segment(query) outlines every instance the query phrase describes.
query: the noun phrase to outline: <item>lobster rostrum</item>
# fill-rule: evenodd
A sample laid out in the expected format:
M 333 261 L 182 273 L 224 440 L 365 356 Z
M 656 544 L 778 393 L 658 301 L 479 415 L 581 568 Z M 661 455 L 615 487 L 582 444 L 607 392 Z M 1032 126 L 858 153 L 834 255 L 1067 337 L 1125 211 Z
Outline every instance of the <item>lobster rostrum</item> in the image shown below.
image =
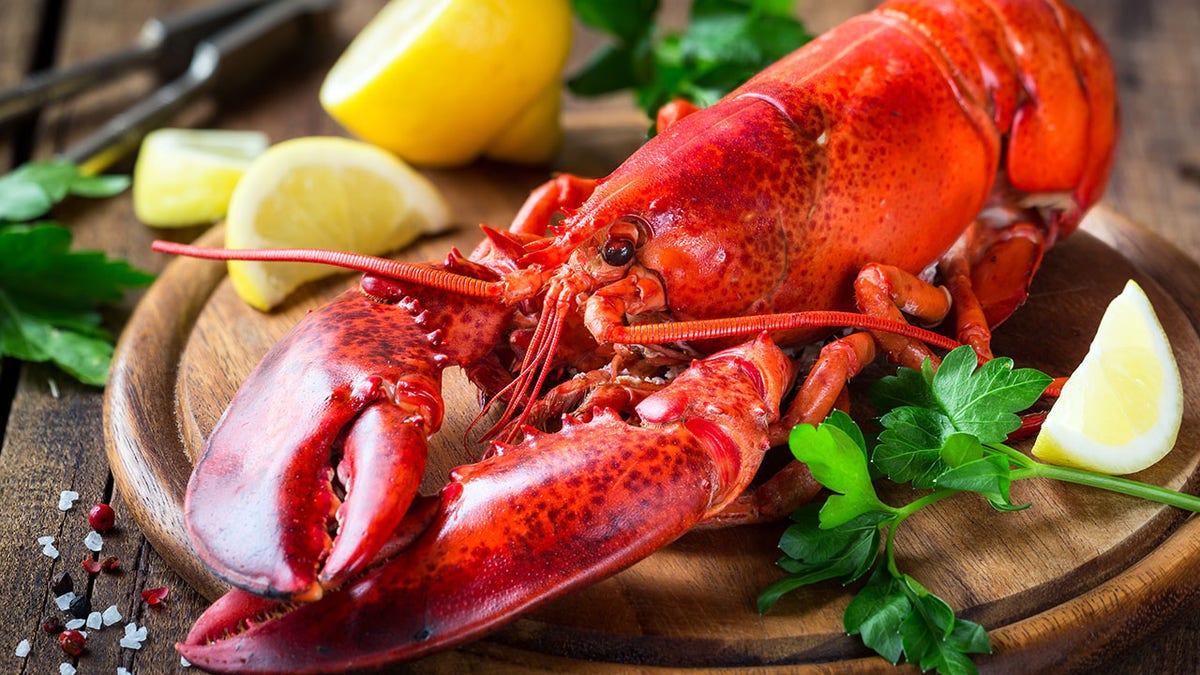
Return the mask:
M 1116 138 L 1115 84 L 1107 52 L 1079 14 L 1058 0 L 897 0 L 850 20 L 767 69 L 708 109 L 673 103 L 659 114 L 659 133 L 604 180 L 560 175 L 533 192 L 507 233 L 484 227 L 486 238 L 468 258 L 453 250 L 443 263 L 416 264 L 319 251 L 222 251 L 156 243 L 159 250 L 216 258 L 308 260 L 365 271 L 359 285 L 307 317 L 264 356 L 214 429 L 189 485 L 184 514 L 196 549 L 210 569 L 237 587 L 205 613 L 179 650 L 193 663 L 210 670 L 265 671 L 375 667 L 469 641 L 537 604 L 621 570 L 700 524 L 723 525 L 780 519 L 819 488 L 796 462 L 749 489 L 765 452 L 799 422 L 817 423 L 845 399 L 845 383 L 882 352 L 910 367 L 961 340 L 989 359 L 990 331 L 1021 304 L 1045 250 L 1072 231 L 1107 183 Z M 442 423 L 441 372 L 460 365 L 488 400 L 503 403 L 484 459 L 458 468 L 437 496 L 418 495 L 428 439 Z M 839 328 L 858 329 L 824 342 L 813 366 L 799 379 L 799 351 Z M 952 310 L 954 340 L 910 324 L 939 325 Z

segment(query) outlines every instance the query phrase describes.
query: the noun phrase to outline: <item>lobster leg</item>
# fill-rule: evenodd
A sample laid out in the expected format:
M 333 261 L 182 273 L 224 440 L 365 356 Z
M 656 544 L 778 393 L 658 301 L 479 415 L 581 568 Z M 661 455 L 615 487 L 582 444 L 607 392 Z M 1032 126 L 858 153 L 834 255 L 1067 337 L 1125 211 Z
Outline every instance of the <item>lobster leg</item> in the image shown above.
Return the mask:
M 683 118 L 701 109 L 686 99 L 681 98 L 677 98 L 662 106 L 657 110 L 656 121 L 656 129 L 657 133 L 661 133 Z
M 969 271 L 971 283 L 987 327 L 995 327 L 1002 322 L 1028 298 L 1029 285 L 1042 260 L 1047 244 L 1042 228 L 1028 223 L 1018 222 L 999 230 L 988 244 L 967 258 L 974 261 Z
M 927 325 L 936 325 L 942 321 L 950 309 L 950 295 L 945 289 L 934 286 L 897 267 L 872 263 L 863 267 L 855 281 L 855 295 L 859 310 L 865 314 L 887 318 L 896 322 L 906 322 L 902 312 Z M 910 337 L 882 331 L 872 331 L 872 335 L 891 360 L 913 368 L 919 367 L 925 358 L 937 359 L 924 343 Z
M 768 338 L 762 337 L 695 363 L 669 385 L 636 406 L 640 427 L 627 424 L 610 411 L 598 411 L 590 422 L 570 422 L 557 434 L 534 434 L 515 446 L 503 446 L 487 460 L 457 469 L 440 495 L 440 506 L 432 524 L 406 551 L 313 603 L 293 609 L 268 604 L 265 617 L 240 614 L 265 608 L 259 602 L 219 601 L 202 620 L 206 627 L 177 648 L 190 662 L 207 670 L 249 672 L 340 672 L 348 668 L 377 667 L 397 659 L 412 658 L 470 640 L 542 602 L 615 573 L 662 547 L 732 501 L 748 485 L 768 447 L 767 429 L 778 416 L 779 398 L 791 379 L 791 363 Z M 233 635 L 209 642 L 232 626 Z
M 876 341 L 868 332 L 858 332 L 826 344 L 779 424 L 772 428 L 771 441 L 773 446 L 785 444 L 790 430 L 798 424 L 818 424 L 827 417 L 844 394 L 846 383 L 876 358 Z M 797 461 L 792 461 L 751 492 L 745 493 L 708 522 L 708 526 L 723 527 L 758 522 L 770 522 L 784 518 L 815 497 L 822 487 L 812 476 L 806 465 Z
M 591 196 L 597 184 L 595 179 L 583 178 L 569 174 L 560 174 L 534 190 L 518 212 L 509 228 L 513 233 L 543 235 L 555 213 L 576 209 Z
M 834 340 L 823 347 L 820 354 L 783 418 L 780 430 L 784 437 L 779 439 L 781 443 L 786 440 L 786 434 L 797 424 L 818 424 L 832 412 L 848 381 L 859 374 L 861 370 L 876 359 L 876 343 L 874 337 L 864 331 Z

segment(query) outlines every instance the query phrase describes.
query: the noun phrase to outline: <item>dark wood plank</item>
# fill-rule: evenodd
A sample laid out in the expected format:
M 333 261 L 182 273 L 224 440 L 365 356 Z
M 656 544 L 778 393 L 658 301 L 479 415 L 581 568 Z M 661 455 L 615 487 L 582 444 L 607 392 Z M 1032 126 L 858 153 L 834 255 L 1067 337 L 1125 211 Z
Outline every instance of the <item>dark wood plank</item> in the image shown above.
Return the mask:
M 0 90 L 14 86 L 27 76 L 34 65 L 34 59 L 38 36 L 39 23 L 44 13 L 45 3 L 41 0 L 7 0 L 0 7 L 0 12 L 5 20 L 0 21 Z M 15 146 L 20 144 L 19 138 L 28 135 L 32 118 L 26 116 L 0 124 L 0 169 L 7 169 L 12 161 L 21 161 L 23 157 L 13 157 Z M 19 16 L 25 20 L 10 20 Z
M 57 672 L 59 662 L 75 662 L 84 673 L 91 668 L 111 670 L 118 666 L 166 673 L 180 665 L 171 645 L 176 638 L 171 626 L 185 627 L 190 615 L 203 604 L 202 598 L 179 580 L 149 546 L 113 489 L 105 457 L 96 451 L 102 447 L 102 390 L 79 385 L 48 365 L 26 366 L 22 368 L 5 439 L 4 457 L 11 455 L 39 465 L 42 479 L 19 483 L 42 494 L 34 497 L 5 489 L 0 499 L 18 499 L 36 506 L 46 506 L 46 493 L 57 485 L 83 495 L 75 508 L 65 514 L 43 508 L 28 530 L 34 538 L 57 513 L 62 556 L 49 567 L 45 557 L 23 567 L 24 581 L 9 588 L 36 584 L 38 607 L 10 626 L 34 644 L 27 666 L 31 672 Z M 66 28 L 59 37 L 59 64 L 76 64 L 132 42 L 145 19 L 159 8 L 154 1 L 71 3 L 63 18 Z M 153 261 L 147 250 L 149 236 L 135 236 L 144 228 L 132 221 L 127 198 L 71 202 L 56 210 L 55 218 L 72 227 L 77 248 L 100 249 L 152 270 Z M 65 103 L 52 105 L 42 113 L 35 159 L 45 159 L 145 93 L 153 83 L 150 77 L 136 75 Z M 120 624 L 91 632 L 86 653 L 76 661 L 61 653 L 53 639 L 37 630 L 38 616 L 59 613 L 45 589 L 50 576 L 66 570 L 75 578 L 77 593 L 88 595 L 96 612 L 115 604 L 124 618 Z M 123 571 L 115 575 L 102 574 L 89 581 L 79 562 L 89 553 L 81 542 L 88 529 L 86 514 L 91 504 L 110 501 L 117 513 L 118 528 L 107 536 L 100 556 L 117 555 Z M 146 626 L 150 637 L 138 652 L 118 646 L 125 622 Z M 156 585 L 169 585 L 173 592 L 170 605 L 152 610 L 141 601 L 140 591 Z M 136 296 L 131 296 L 124 307 L 115 308 L 106 318 L 111 331 L 118 332 Z
M 1200 228 L 1196 227 L 1195 215 L 1200 209 L 1200 148 L 1190 138 L 1200 111 L 1200 99 L 1195 92 L 1196 73 L 1200 71 L 1200 46 L 1194 37 L 1200 29 L 1200 7 L 1190 2 L 1147 3 L 1131 1 L 1078 0 L 1078 6 L 1110 45 L 1117 74 L 1122 116 L 1120 148 L 1105 200 L 1146 227 L 1165 236 L 1191 258 L 1200 257 Z
M 86 533 L 86 507 L 98 501 L 111 501 L 122 527 L 107 542 L 104 554 L 115 553 L 123 561 L 124 573 L 97 577 L 90 591 L 98 611 L 116 603 L 125 619 L 147 627 L 150 636 L 139 652 L 118 647 L 122 626 L 109 627 L 93 635 L 87 653 L 77 661 L 81 671 L 108 671 L 121 664 L 132 671 L 167 672 L 179 669 L 179 658 L 172 645 L 183 637 L 206 602 L 168 566 L 135 525 L 119 493 L 114 492 L 102 450 L 102 391 L 71 384 L 66 376 L 47 366 L 22 367 L 0 465 L 5 484 L 20 484 L 29 490 L 0 490 L 0 505 L 16 504 L 13 509 L 27 525 L 16 530 L 33 542 L 44 520 L 51 530 L 63 530 L 63 557 L 53 563 L 34 545 L 22 547 L 29 552 L 2 568 L 4 587 L 21 588 L 35 582 L 38 591 L 16 615 L 3 614 L 4 634 L 29 636 L 35 648 L 28 661 L 31 672 L 56 672 L 59 662 L 68 661 L 50 637 L 36 633 L 38 618 L 54 609 L 44 591 L 51 575 L 68 568 L 84 588 L 82 535 Z M 354 9 L 343 12 L 330 40 L 279 70 L 271 85 L 263 87 L 255 105 L 225 106 L 218 116 L 210 102 L 185 112 L 183 123 L 263 129 L 275 140 L 308 133 L 335 133 L 337 127 L 317 113 L 316 92 L 324 72 L 356 31 L 381 3 L 354 3 Z M 56 211 L 56 217 L 72 226 L 77 248 L 99 249 L 152 271 L 160 269 L 165 259 L 149 251 L 150 241 L 163 235 L 185 241 L 196 237 L 201 228 L 157 232 L 136 221 L 128 197 L 98 202 L 72 201 Z M 124 2 L 114 0 L 69 4 L 59 51 L 61 64 L 78 63 L 131 42 L 148 16 L 190 3 L 147 0 Z M 37 157 L 44 158 L 71 145 L 116 113 L 143 97 L 158 82 L 142 72 L 66 102 L 49 106 L 42 116 Z M 83 493 L 79 507 L 65 515 L 43 509 L 45 499 L 34 495 L 61 485 Z M 164 607 L 150 608 L 141 601 L 140 591 L 162 585 L 171 588 L 170 601 Z M 131 293 L 125 302 L 107 312 L 108 324 L 118 332 L 141 293 Z M 280 113 L 295 107 L 300 100 L 315 114 L 302 120 Z M 52 380 L 72 402 L 68 409 L 49 393 Z M 128 160 L 115 169 L 128 171 L 132 163 Z M 19 478 L 33 473 L 39 480 Z M 24 23 L 4 21 L 6 27 Z

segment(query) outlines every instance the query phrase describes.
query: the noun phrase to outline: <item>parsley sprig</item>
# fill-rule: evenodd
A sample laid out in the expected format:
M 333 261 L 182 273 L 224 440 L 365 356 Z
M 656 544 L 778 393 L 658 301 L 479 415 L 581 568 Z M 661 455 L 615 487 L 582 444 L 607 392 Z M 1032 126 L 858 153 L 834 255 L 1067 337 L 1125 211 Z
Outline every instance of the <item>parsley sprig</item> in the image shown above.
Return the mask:
M 969 654 L 991 653 L 991 645 L 982 626 L 956 616 L 950 605 L 897 568 L 894 550 L 895 533 L 904 521 L 922 509 L 953 496 L 971 492 L 982 496 L 999 512 L 1030 507 L 1011 503 L 1010 486 L 1016 480 L 1043 478 L 1095 487 L 1200 512 L 1200 497 L 1127 479 L 1040 463 L 1004 443 L 1008 434 L 1021 426 L 1017 413 L 1035 403 L 1052 378 L 1033 369 L 1013 369 L 1012 359 L 996 358 L 979 367 L 969 346 L 951 351 L 935 372 L 928 360 L 920 370 L 900 368 L 896 376 L 882 378 L 871 387 L 871 399 L 880 412 L 881 431 L 870 446 L 858 425 L 845 413 L 835 412 L 819 426 L 801 425 L 794 429 L 788 441 L 795 458 L 807 463 L 816 479 L 833 493 L 821 504 L 811 504 L 795 513 L 779 544 L 784 556 L 777 564 L 791 574 L 767 588 L 759 598 L 759 610 L 766 613 L 787 591 L 833 578 L 848 583 L 867 578 L 843 613 L 843 628 L 893 664 L 903 659 L 926 670 L 957 674 L 977 672 Z M 923 495 L 902 506 L 887 505 L 877 494 L 873 482 L 881 476 L 923 491 Z
M 83 176 L 71 162 L 56 160 L 26 164 L 0 178 L 0 354 L 28 361 L 52 362 L 83 383 L 100 386 L 105 383 L 113 350 L 112 336 L 102 328 L 97 304 L 118 302 L 127 288 L 146 285 L 154 278 L 150 274 L 134 269 L 124 261 L 108 259 L 101 251 L 71 251 L 72 232 L 55 222 L 40 219 L 67 196 L 106 197 L 120 193 L 129 186 L 127 176 Z
M 574 13 L 584 23 L 611 36 L 613 41 L 601 49 L 567 84 L 573 93 L 589 97 L 632 88 L 639 106 L 653 119 L 659 107 L 679 96 L 701 107 L 710 105 L 765 67 L 812 39 L 802 24 L 792 17 L 793 0 L 694 0 L 685 32 L 657 33 L 655 20 L 659 7 L 659 0 L 573 0 Z

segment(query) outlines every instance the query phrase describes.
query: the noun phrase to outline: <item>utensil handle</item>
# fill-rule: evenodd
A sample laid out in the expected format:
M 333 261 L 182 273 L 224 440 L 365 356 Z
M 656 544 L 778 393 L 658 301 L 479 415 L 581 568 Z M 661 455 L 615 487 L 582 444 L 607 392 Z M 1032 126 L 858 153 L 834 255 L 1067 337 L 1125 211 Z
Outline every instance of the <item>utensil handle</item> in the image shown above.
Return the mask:
M 95 133 L 63 152 L 62 157 L 78 164 L 81 173 L 91 175 L 99 172 L 134 148 L 146 133 L 165 124 L 193 98 L 223 80 L 247 78 L 256 74 L 298 43 L 298 37 L 304 33 L 297 24 L 336 5 L 338 0 L 278 0 L 266 4 L 237 22 L 198 44 L 187 71 L 181 76 L 155 91 L 147 98 L 112 119 Z
M 111 119 L 98 130 L 60 154 L 62 158 L 77 164 L 82 175 L 95 175 L 134 149 L 148 132 L 165 124 L 209 84 L 208 78 L 198 76 L 190 70 L 177 79 L 151 92 L 149 96 Z
M 153 46 L 139 44 L 127 49 L 107 54 L 99 58 L 67 68 L 37 73 L 19 84 L 0 93 L 0 123 L 37 109 L 51 102 L 65 98 L 123 73 L 132 68 L 149 65 L 153 60 L 156 51 Z
M 175 78 L 188 67 L 197 44 L 267 5 L 281 0 L 226 0 L 182 10 L 148 20 L 143 26 L 134 45 L 73 66 L 37 73 L 15 86 L 0 92 L 0 124 L 9 120 L 107 81 L 135 68 L 152 67 L 164 78 Z

